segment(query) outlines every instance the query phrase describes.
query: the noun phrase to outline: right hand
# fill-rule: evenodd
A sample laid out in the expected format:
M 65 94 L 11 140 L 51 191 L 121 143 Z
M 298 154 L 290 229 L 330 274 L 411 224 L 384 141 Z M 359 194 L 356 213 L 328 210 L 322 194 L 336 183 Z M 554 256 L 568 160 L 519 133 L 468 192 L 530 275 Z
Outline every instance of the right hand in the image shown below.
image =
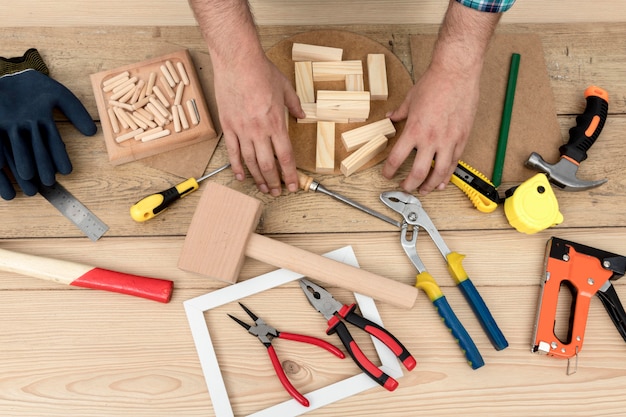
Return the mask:
M 242 161 L 246 165 L 258 188 L 262 192 L 277 196 L 281 194 L 281 176 L 290 192 L 298 191 L 298 182 L 295 160 L 285 118 L 285 106 L 294 117 L 305 118 L 298 98 L 289 80 L 264 55 L 255 60 L 251 59 L 240 65 L 229 63 L 223 66 L 216 65 L 214 80 L 216 100 L 218 104 L 220 121 L 232 169 L 237 179 L 241 181 L 246 177 Z

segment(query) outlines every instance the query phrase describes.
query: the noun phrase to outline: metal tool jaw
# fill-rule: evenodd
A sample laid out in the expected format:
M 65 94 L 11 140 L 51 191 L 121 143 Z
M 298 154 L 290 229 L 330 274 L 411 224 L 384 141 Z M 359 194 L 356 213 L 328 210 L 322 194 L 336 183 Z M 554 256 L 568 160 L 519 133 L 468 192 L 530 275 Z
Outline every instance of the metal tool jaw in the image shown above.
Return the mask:
M 250 325 L 232 315 L 228 314 L 228 316 L 247 330 L 249 334 L 256 336 L 266 347 L 270 347 L 272 339 L 279 336 L 278 330 L 264 322 L 265 321 L 257 316 L 243 304 L 239 303 L 242 308 L 250 317 L 254 321 L 255 325 Z
M 311 305 L 328 320 L 332 319 L 335 315 L 338 312 L 342 309 L 343 305 L 338 301 L 327 291 L 322 287 L 312 282 L 305 278 L 299 279 L 299 284 L 303 290 L 304 293 Z
M 416 264 L 416 244 L 418 227 L 421 227 L 426 230 L 442 255 L 446 259 L 451 252 L 426 212 L 423 208 L 419 199 L 411 194 L 401 191 L 389 191 L 381 193 L 380 198 L 383 203 L 393 210 L 401 214 L 404 219 L 401 238 L 403 248 L 418 270 L 422 273 L 425 269 L 423 263 Z M 409 241 L 407 237 L 409 230 L 408 226 L 412 226 L 412 237 Z
M 264 344 L 269 344 L 274 337 L 278 337 L 278 331 L 273 327 L 265 323 L 263 319 L 259 318 L 255 321 L 255 325 L 250 327 L 248 330 L 249 333 L 255 336 Z

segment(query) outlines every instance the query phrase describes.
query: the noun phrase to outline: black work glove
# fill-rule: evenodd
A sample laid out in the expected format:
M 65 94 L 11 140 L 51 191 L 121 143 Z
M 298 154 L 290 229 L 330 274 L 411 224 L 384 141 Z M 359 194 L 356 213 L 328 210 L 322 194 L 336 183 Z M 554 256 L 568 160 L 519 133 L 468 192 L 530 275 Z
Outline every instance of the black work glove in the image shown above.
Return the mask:
M 8 168 L 26 195 L 34 195 L 37 191 L 37 184 L 54 185 L 56 173 L 69 174 L 72 170 L 72 165 L 55 123 L 53 111 L 57 107 L 82 134 L 90 136 L 96 133 L 96 127 L 91 117 L 76 96 L 64 86 L 46 75 L 47 69 L 36 50 L 30 49 L 23 57 L 7 59 L 0 58 L 0 168 Z M 16 195 L 5 172 L 0 172 L 0 196 L 6 200 L 11 199 Z

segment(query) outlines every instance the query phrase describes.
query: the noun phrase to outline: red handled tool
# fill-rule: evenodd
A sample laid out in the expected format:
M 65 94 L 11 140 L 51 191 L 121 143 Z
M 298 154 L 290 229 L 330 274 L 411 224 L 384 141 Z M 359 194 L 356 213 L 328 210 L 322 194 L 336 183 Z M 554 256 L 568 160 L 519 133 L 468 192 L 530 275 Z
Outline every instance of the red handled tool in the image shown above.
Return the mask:
M 263 319 L 259 318 L 240 302 L 239 304 L 255 323 L 254 325 L 250 325 L 235 317 L 229 314 L 228 316 L 245 328 L 249 333 L 257 337 L 266 348 L 276 373 L 281 383 L 288 393 L 303 406 L 308 407 L 309 403 L 308 399 L 298 392 L 288 379 L 272 345 L 272 338 L 278 338 L 312 344 L 323 348 L 341 359 L 345 358 L 344 353 L 336 347 L 326 341 L 313 337 L 279 331 L 273 327 L 265 323 Z
M 173 286 L 173 282 L 169 280 L 140 276 L 113 271 L 82 264 L 31 255 L 0 249 L 0 270 L 12 272 L 69 285 L 115 292 L 144 298 L 165 303 L 170 302 Z
M 366 357 L 354 340 L 342 319 L 382 341 L 400 360 L 409 372 L 417 365 L 414 358 L 396 337 L 379 325 L 355 313 L 356 305 L 343 305 L 333 298 L 331 294 L 322 287 L 304 278 L 298 281 L 307 298 L 313 307 L 325 317 L 328 322 L 327 334 L 337 333 L 344 346 L 359 368 L 386 389 L 392 391 L 397 388 L 398 382 L 393 378 L 382 371 Z

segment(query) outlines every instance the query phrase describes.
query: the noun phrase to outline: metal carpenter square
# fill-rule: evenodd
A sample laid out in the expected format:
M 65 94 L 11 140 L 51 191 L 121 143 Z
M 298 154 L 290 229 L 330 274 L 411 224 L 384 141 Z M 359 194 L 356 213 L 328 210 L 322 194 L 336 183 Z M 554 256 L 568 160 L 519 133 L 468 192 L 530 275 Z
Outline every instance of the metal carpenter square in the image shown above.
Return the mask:
M 108 226 L 104 223 L 88 209 L 58 182 L 51 186 L 40 185 L 39 190 L 40 194 L 45 198 L 66 217 L 71 221 L 88 237 L 95 242 L 108 230 Z

